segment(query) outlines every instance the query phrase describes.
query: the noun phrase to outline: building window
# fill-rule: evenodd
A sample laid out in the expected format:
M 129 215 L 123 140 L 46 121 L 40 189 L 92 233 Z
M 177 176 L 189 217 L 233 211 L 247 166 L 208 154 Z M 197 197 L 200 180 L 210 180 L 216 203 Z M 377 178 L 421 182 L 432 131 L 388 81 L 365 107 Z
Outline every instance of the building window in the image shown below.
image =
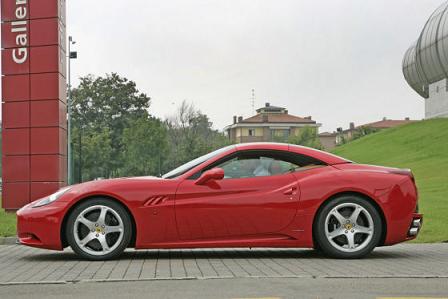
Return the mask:
M 248 136 L 256 136 L 256 134 L 255 129 L 248 129 Z
M 288 129 L 275 129 L 270 132 L 272 132 L 272 136 L 277 137 L 285 137 L 285 138 L 289 137 L 290 133 L 290 130 Z
M 290 130 L 288 129 L 271 129 L 271 140 L 277 142 L 286 142 L 290 135 Z

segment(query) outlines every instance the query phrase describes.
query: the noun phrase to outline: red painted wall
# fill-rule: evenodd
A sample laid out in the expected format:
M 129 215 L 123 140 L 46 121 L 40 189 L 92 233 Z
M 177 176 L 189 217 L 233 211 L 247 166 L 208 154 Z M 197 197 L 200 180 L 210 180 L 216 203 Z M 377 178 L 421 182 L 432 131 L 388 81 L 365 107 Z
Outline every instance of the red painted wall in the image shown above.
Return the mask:
M 2 121 L 3 173 L 2 206 L 8 210 L 17 209 L 30 202 L 51 193 L 66 184 L 66 151 L 67 147 L 66 118 L 66 57 L 65 0 L 1 0 L 2 60 Z

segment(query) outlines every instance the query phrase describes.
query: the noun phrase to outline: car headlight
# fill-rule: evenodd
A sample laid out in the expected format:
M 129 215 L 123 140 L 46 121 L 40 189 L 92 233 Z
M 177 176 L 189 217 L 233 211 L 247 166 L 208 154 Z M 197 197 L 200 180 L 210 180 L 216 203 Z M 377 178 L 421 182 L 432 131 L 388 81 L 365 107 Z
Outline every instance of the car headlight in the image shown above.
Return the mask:
M 50 195 L 42 199 L 37 201 L 32 207 L 34 208 L 44 206 L 49 204 L 55 201 L 67 191 L 71 188 L 69 187 L 65 187 Z

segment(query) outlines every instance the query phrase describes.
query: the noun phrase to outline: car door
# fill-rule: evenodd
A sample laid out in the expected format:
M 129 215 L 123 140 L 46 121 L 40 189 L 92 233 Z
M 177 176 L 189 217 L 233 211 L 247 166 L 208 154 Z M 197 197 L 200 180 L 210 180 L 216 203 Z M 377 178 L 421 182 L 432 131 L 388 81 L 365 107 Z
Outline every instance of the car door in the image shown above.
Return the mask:
M 237 153 L 232 159 L 217 163 L 214 167 L 224 168 L 225 175 L 224 179 L 210 181 L 203 185 L 196 184 L 197 176 L 185 180 L 180 184 L 176 193 L 175 204 L 176 221 L 180 238 L 184 240 L 219 239 L 253 236 L 277 233 L 288 226 L 295 216 L 298 206 L 299 194 L 296 178 L 288 171 L 275 171 L 274 163 L 283 163 L 283 169 L 287 162 L 275 159 L 272 153 L 260 152 L 252 152 L 249 156 L 245 153 Z M 258 165 L 253 161 L 259 160 Z M 261 166 L 264 162 L 265 166 Z

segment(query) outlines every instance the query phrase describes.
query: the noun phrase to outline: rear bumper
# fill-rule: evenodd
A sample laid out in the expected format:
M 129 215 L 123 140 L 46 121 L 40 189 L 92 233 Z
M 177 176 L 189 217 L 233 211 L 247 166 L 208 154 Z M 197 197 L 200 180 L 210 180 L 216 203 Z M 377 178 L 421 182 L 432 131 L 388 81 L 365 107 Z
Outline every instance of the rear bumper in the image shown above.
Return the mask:
M 32 204 L 30 204 L 17 211 L 17 227 L 18 243 L 33 247 L 57 250 L 61 250 L 63 249 L 61 241 L 60 230 L 63 217 L 63 212 L 66 204 L 55 202 L 49 205 L 37 208 L 32 208 Z

